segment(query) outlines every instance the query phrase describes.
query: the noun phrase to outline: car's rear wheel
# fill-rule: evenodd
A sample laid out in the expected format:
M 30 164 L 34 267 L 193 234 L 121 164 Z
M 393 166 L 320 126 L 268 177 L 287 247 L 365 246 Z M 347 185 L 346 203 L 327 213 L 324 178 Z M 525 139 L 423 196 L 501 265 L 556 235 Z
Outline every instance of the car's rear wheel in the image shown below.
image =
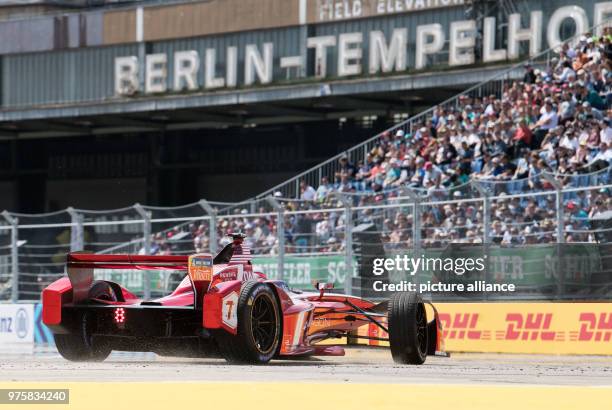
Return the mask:
M 261 282 L 251 281 L 244 284 L 241 291 L 237 306 L 237 332 L 235 336 L 223 330 L 219 330 L 216 334 L 219 349 L 226 360 L 233 363 L 240 363 L 263 364 L 268 362 L 274 357 L 278 350 L 281 337 L 281 314 L 279 304 L 274 291 L 267 285 Z
M 56 346 L 61 356 L 70 361 L 102 361 L 106 359 L 111 352 L 111 348 L 105 343 L 93 337 L 96 331 L 97 323 L 95 313 L 88 311 L 79 312 L 75 320 L 75 325 L 71 334 L 55 334 L 54 337 Z M 92 284 L 88 295 L 90 299 L 96 299 L 112 301 L 117 301 L 117 296 L 110 285 L 106 282 L 102 281 L 97 281 Z
M 411 292 L 400 292 L 392 295 L 388 305 L 388 319 L 389 341 L 393 359 L 396 363 L 411 364 L 419 365 L 424 363 L 426 359 L 428 348 L 428 330 L 425 306 L 418 294 Z

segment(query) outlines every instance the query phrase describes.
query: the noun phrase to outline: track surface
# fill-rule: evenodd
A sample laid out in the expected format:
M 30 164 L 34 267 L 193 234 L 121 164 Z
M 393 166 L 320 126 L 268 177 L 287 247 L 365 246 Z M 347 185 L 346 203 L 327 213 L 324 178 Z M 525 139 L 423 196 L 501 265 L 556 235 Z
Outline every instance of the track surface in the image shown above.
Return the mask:
M 599 386 L 612 386 L 612 357 L 591 356 L 496 355 L 492 354 L 456 354 L 449 358 L 428 358 L 424 366 L 402 366 L 392 363 L 388 349 L 349 349 L 345 357 L 320 358 L 297 361 L 274 361 L 265 366 L 245 366 L 227 365 L 224 360 L 164 358 L 151 354 L 114 353 L 107 361 L 100 363 L 72 363 L 64 360 L 51 349 L 41 351 L 0 351 L 0 381 L 89 381 L 120 382 L 124 381 L 155 382 L 215 381 L 220 382 L 267 382 L 370 383 L 472 385 L 504 385 L 525 386 L 532 385 Z

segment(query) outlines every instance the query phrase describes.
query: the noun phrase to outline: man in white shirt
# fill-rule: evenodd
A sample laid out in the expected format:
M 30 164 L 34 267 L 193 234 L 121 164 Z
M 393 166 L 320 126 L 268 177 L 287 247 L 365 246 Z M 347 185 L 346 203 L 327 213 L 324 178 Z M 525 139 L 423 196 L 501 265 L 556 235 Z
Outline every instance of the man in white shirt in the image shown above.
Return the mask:
M 551 129 L 556 128 L 558 124 L 558 117 L 557 113 L 553 108 L 552 100 L 550 98 L 546 98 L 545 101 L 544 109 L 538 121 L 534 124 L 534 128 L 537 128 L 534 134 L 534 140 L 532 143 L 532 149 L 539 149 L 545 137 Z
M 316 192 L 314 188 L 306 183 L 305 181 L 301 181 L 300 184 L 301 194 L 301 198 L 302 200 L 311 201 L 315 199 Z
M 558 126 L 558 117 L 557 112 L 553 110 L 552 101 L 553 100 L 547 99 L 546 100 L 544 108 L 544 111 L 536 124 L 541 130 L 545 130 L 547 131 Z
M 610 120 L 606 118 L 605 123 L 605 128 L 603 128 L 600 132 L 600 140 L 602 143 L 606 143 L 609 147 L 612 143 L 612 128 L 610 125 Z
M 434 166 L 431 162 L 427 161 L 424 165 L 423 187 L 428 187 L 433 184 L 435 184 L 435 181 L 440 178 L 441 174 L 440 169 L 436 166 Z
M 324 242 L 328 240 L 331 235 L 331 227 L 329 221 L 327 218 L 320 221 L 316 224 L 315 229 L 316 235 L 320 242 Z
M 572 151 L 576 151 L 578 149 L 579 145 L 579 141 L 577 137 L 575 132 L 571 131 L 572 132 L 566 132 L 564 136 L 561 140 L 559 144 L 560 147 L 568 149 Z
M 599 160 L 607 162 L 608 164 L 612 164 L 612 147 L 608 144 L 602 142 L 599 147 L 599 152 L 598 154 L 594 156 L 592 161 L 593 163 L 599 161 Z
M 570 63 L 569 62 L 564 65 L 562 72 L 559 76 L 557 76 L 558 80 L 565 82 L 575 78 L 576 77 L 576 73 L 572 68 Z
M 315 196 L 315 200 L 321 202 L 325 200 L 326 196 L 330 193 L 332 189 L 326 176 L 323 176 L 320 184 L 316 191 Z
M 572 97 L 566 89 L 562 95 L 562 101 L 559 105 L 558 114 L 562 120 L 569 119 L 574 115 L 575 111 L 575 103 L 572 99 Z

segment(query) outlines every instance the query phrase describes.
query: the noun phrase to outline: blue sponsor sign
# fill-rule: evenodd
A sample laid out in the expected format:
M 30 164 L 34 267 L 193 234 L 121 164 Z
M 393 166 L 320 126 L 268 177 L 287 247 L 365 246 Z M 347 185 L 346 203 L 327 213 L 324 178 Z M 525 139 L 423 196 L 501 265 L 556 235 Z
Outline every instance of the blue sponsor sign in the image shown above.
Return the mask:
M 53 335 L 50 329 L 43 323 L 42 318 L 42 304 L 36 304 L 34 310 L 34 342 L 37 344 L 49 344 L 54 345 L 54 340 Z

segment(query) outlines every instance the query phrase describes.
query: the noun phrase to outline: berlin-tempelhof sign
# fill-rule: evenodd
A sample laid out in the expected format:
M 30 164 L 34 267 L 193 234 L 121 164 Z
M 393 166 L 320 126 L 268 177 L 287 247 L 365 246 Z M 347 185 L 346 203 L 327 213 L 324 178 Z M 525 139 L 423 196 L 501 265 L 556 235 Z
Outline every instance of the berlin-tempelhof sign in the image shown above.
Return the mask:
M 115 59 L 115 94 L 120 95 L 130 95 L 140 91 L 148 94 L 187 90 L 231 88 L 258 84 L 269 84 L 273 82 L 274 64 L 279 64 L 282 70 L 296 69 L 303 74 L 308 63 L 304 55 L 276 56 L 274 43 L 266 42 L 260 46 L 247 43 L 239 60 L 238 46 L 230 46 L 223 50 L 214 49 L 177 51 L 172 55 L 160 53 L 146 55 L 143 62 L 136 56 L 124 56 Z M 476 20 L 452 21 L 446 32 L 440 23 L 417 26 L 413 59 L 415 67 L 408 67 L 408 28 L 397 28 L 387 35 L 378 29 L 367 33 L 355 32 L 306 38 L 306 48 L 314 50 L 314 78 L 324 79 L 330 76 L 339 78 L 369 74 L 401 72 L 411 68 L 419 70 L 427 68 L 427 56 L 441 52 L 448 40 L 448 66 L 467 66 L 475 62 Z M 612 12 L 612 2 L 595 3 L 592 25 L 584 9 L 578 6 L 567 6 L 556 9 L 550 17 L 546 28 L 542 30 L 543 12 L 537 10 L 531 12 L 528 27 L 521 26 L 521 14 L 510 14 L 507 26 L 507 48 L 495 49 L 496 18 L 490 16 L 484 20 L 482 43 L 482 60 L 486 63 L 515 59 L 519 57 L 519 43 L 528 43 L 530 56 L 538 54 L 544 46 L 542 37 L 545 31 L 547 45 L 554 48 L 561 43 L 560 32 L 561 24 L 568 19 L 574 20 L 577 33 L 585 32 L 593 25 L 601 25 Z M 336 72 L 328 70 L 328 51 L 333 50 L 337 59 Z M 217 69 L 218 53 L 224 53 L 224 67 Z M 362 47 L 365 35 L 369 36 L 369 48 L 366 53 Z M 238 79 L 238 61 L 244 64 L 243 77 Z M 173 59 L 173 76 L 169 79 L 168 60 Z M 144 71 L 144 90 L 139 84 Z

